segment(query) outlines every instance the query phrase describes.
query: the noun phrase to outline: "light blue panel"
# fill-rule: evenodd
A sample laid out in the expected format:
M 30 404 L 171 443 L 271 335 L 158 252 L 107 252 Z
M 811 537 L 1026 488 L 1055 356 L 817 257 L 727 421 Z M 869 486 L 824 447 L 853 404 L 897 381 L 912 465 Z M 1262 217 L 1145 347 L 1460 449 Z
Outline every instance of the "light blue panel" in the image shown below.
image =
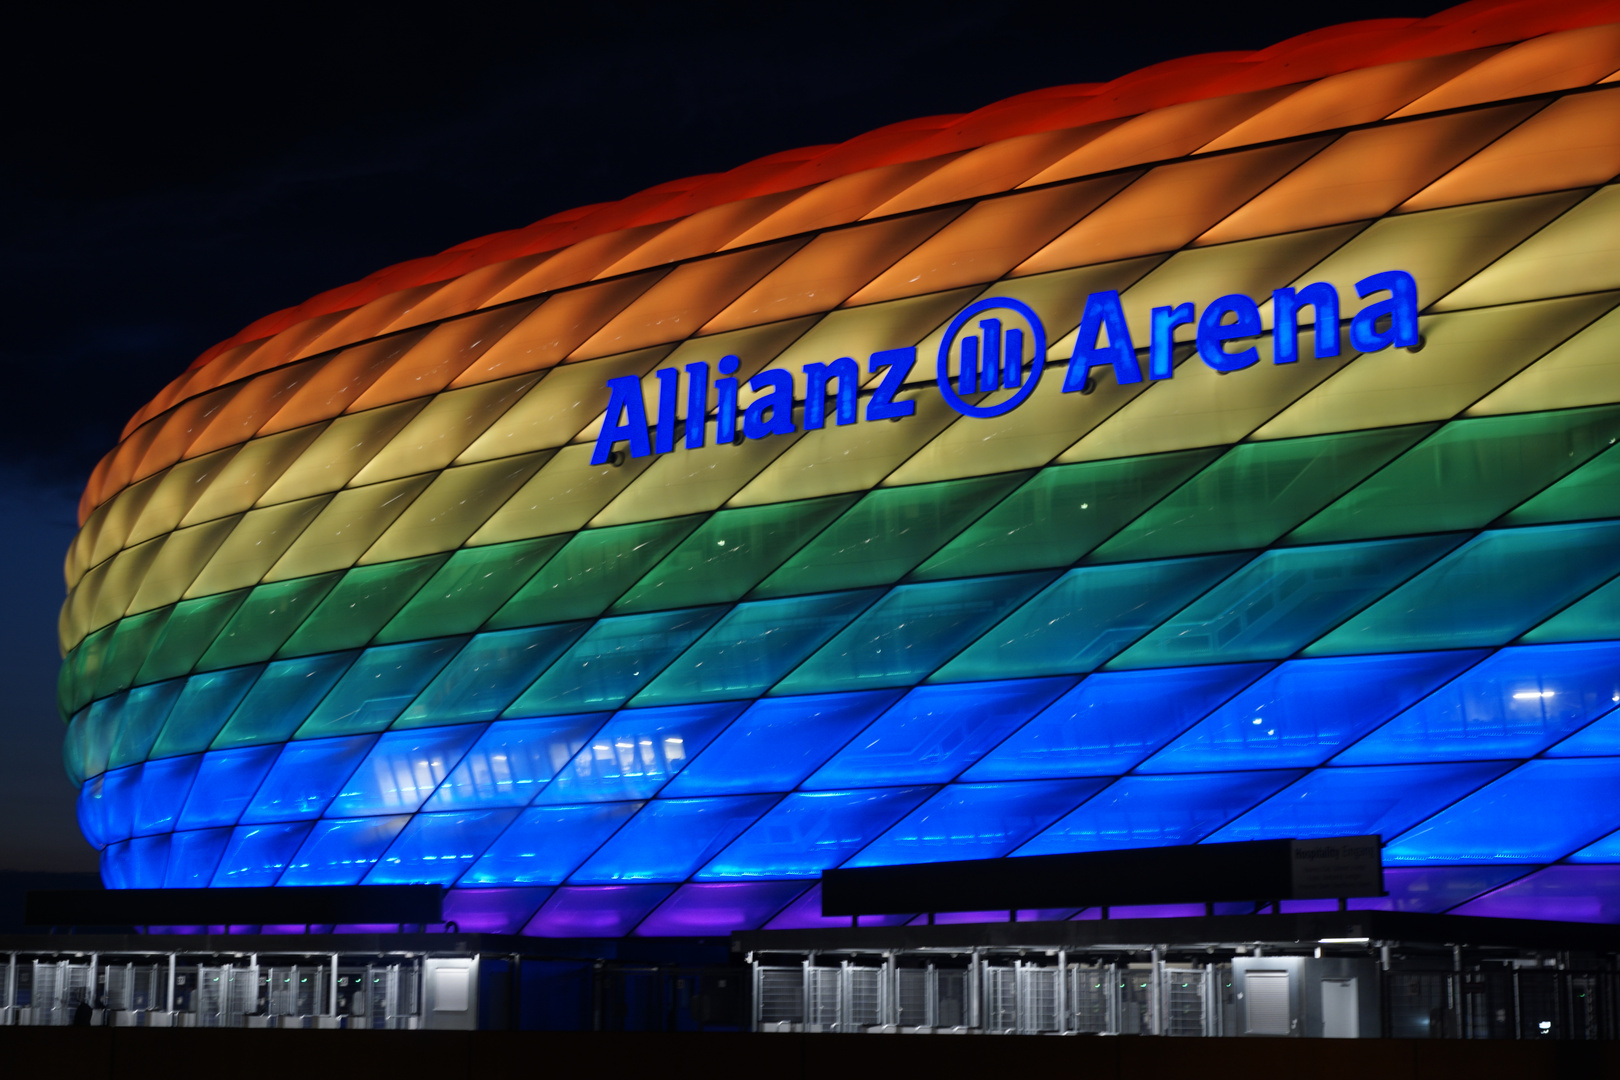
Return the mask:
M 155 889 L 164 887 L 171 837 L 172 833 L 157 836 L 139 837 L 127 842 L 122 859 L 127 888 Z
M 93 703 L 86 712 L 81 736 L 82 742 L 82 758 L 86 776 L 98 775 L 108 768 L 111 749 L 122 726 L 123 715 L 127 701 L 127 694 L 120 693 Z
M 1310 648 L 1313 655 L 1501 645 L 1507 643 L 1620 571 L 1620 521 L 1487 531 L 1342 625 Z
M 519 815 L 517 808 L 418 814 L 366 877 L 365 884 L 434 884 L 449 886 L 477 860 L 495 839 Z
M 580 715 L 549 717 L 494 722 L 422 808 L 426 811 L 440 811 L 524 806 L 584 746 L 585 742 L 611 714 L 593 713 Z
M 474 637 L 400 717 L 395 726 L 405 728 L 487 721 L 496 717 L 582 634 L 590 623 L 578 622 L 481 634 Z
M 644 799 L 653 796 L 743 710 L 744 703 L 722 703 L 622 710 L 613 716 L 536 798 L 536 804 L 564 804 Z
M 344 738 L 317 740 L 288 744 L 241 818 L 243 825 L 316 818 L 341 788 L 375 740 L 375 736 L 361 735 Z
M 1070 571 L 973 643 L 929 680 L 949 682 L 1089 672 L 1103 664 L 1248 560 L 1247 554 L 1227 554 L 1203 557 L 1082 567 Z
M 1107 777 L 975 784 L 951 784 L 847 862 L 847 866 L 875 866 L 1002 857 L 1111 783 Z
M 815 878 L 823 870 L 838 866 L 884 832 L 936 790 L 932 785 L 852 791 L 805 792 L 790 794 L 695 876 L 700 880 Z
M 965 780 L 981 781 L 1123 774 L 1270 668 L 1269 664 L 1257 663 L 1145 671 L 1107 672 L 1088 677 L 985 756 L 963 775 Z
M 1453 534 L 1359 543 L 1268 550 L 1177 614 L 1111 663 L 1112 668 L 1166 667 L 1186 664 L 1286 658 L 1350 615 L 1455 547 L 1464 537 Z M 1393 650 L 1359 649 L 1363 652 Z
M 1385 847 L 1385 864 L 1494 863 L 1498 862 L 1541 863 L 1559 860 L 1620 827 L 1620 757 L 1530 761 L 1405 833 Z
M 202 755 L 195 754 L 183 757 L 152 760 L 141 766 L 139 786 L 134 810 L 133 835 L 146 835 L 173 831 L 202 761 Z
M 779 800 L 775 795 L 683 799 L 660 799 L 650 802 L 570 877 L 569 884 L 615 884 L 624 882 L 683 881 L 717 854 Z
M 1393 715 L 1482 659 L 1480 650 L 1290 661 L 1283 664 L 1137 768 L 1145 773 L 1318 765 Z
M 297 733 L 298 739 L 377 732 L 386 729 L 468 639 L 461 636 L 366 649 Z
M 601 619 L 504 712 L 505 717 L 516 717 L 615 709 L 631 698 L 726 612 L 723 605 Z
M 1611 864 L 1620 863 L 1620 830 L 1607 836 L 1595 843 L 1570 856 L 1568 861 L 1575 863 L 1600 863 Z
M 1301 776 L 1299 769 L 1260 772 L 1124 777 L 1013 853 L 1020 856 L 1196 843 Z
M 1048 571 L 897 586 L 778 684 L 774 693 L 786 695 L 913 685 L 923 679 L 1054 577 Z
M 74 714 L 68 723 L 63 742 L 63 768 L 69 779 L 76 786 L 81 785 L 91 773 L 85 767 L 86 746 L 85 741 L 91 709 L 87 707 Z
M 315 822 L 308 837 L 290 862 L 277 884 L 283 886 L 355 885 L 368 872 L 411 819 L 409 815 L 341 820 L 325 819 Z
M 1571 641 L 1611 640 L 1620 637 L 1620 579 L 1615 579 L 1595 589 L 1525 633 L 1519 639 L 1520 643 L 1537 644 Z M 1605 454 L 1620 465 L 1620 454 Z
M 694 761 L 673 779 L 664 793 L 668 796 L 710 795 L 792 790 L 879 714 L 897 701 L 905 691 L 895 689 L 850 693 L 761 699 L 755 702 Z
M 918 783 L 943 783 L 956 777 L 1070 687 L 1073 681 L 1062 678 L 924 686 L 914 690 L 872 724 L 804 784 L 810 789 L 824 789 Z
M 524 811 L 462 878 L 461 886 L 532 885 L 560 885 L 570 873 L 644 805 L 640 801 L 584 805 L 533 807 Z
M 178 823 L 182 830 L 235 824 L 282 749 L 279 745 L 249 747 L 205 753 Z
M 484 730 L 481 726 L 459 725 L 443 728 L 388 732 L 382 735 L 366 758 L 348 779 L 331 804 L 329 812 L 332 816 L 414 813 L 446 778 Z
M 211 745 L 214 749 L 286 741 L 302 725 L 322 699 L 359 655 L 357 650 L 271 662 L 264 671 Z
M 878 588 L 739 604 L 633 699 L 636 706 L 668 704 L 690 701 L 757 697 L 850 622 L 885 591 Z
M 215 828 L 205 830 L 177 832 L 171 835 L 170 850 L 163 883 L 163 888 L 206 888 L 214 874 L 232 830 L 228 828 Z
M 1264 839 L 1378 835 L 1388 840 L 1505 773 L 1513 763 L 1489 762 L 1433 765 L 1407 765 L 1317 769 L 1210 837 L 1210 843 Z
M 147 757 L 186 682 L 183 678 L 135 687 L 127 693 L 119 730 L 110 754 L 109 765 L 115 768 L 140 762 Z
M 1447 760 L 1529 757 L 1614 708 L 1620 700 L 1620 643 L 1520 647 L 1503 649 L 1339 755 L 1335 764 L 1377 764 Z
M 151 751 L 151 757 L 168 757 L 200 752 L 206 749 L 256 680 L 264 665 L 259 664 L 195 675 L 188 677 Z
M 240 826 L 233 830 L 212 882 L 212 887 L 266 887 L 274 885 L 313 827 L 311 823 Z
M 1620 708 L 1603 716 L 1588 726 L 1546 751 L 1545 757 L 1584 757 L 1620 755 Z

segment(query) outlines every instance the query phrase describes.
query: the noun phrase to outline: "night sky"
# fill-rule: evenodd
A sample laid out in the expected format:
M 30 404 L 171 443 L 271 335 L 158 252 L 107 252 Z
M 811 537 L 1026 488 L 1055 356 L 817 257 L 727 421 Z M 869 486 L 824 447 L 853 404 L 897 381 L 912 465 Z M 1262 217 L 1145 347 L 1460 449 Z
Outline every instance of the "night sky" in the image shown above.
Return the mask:
M 0 870 L 94 870 L 97 856 L 77 833 L 73 790 L 60 765 L 61 722 L 55 707 L 56 615 L 63 596 L 62 564 L 83 482 L 129 416 L 203 350 L 258 317 L 391 264 L 584 204 L 616 199 L 669 179 L 724 170 L 775 151 L 842 140 L 900 119 L 971 110 L 1017 93 L 1066 83 L 1104 81 L 1151 63 L 1199 52 L 1261 48 L 1298 33 L 1350 19 L 1433 15 L 1443 3 L 1216 4 L 1194 13 L 1136 4 L 930 3 L 631 4 L 596 1 L 574 5 L 529 4 L 521 13 L 473 6 L 378 9 L 371 15 L 267 5 L 231 8 L 229 25 L 210 16 L 55 5 L 8 17 L 0 243 L 7 331 L 1 342 L 9 408 L 0 432 L 1 685 Z

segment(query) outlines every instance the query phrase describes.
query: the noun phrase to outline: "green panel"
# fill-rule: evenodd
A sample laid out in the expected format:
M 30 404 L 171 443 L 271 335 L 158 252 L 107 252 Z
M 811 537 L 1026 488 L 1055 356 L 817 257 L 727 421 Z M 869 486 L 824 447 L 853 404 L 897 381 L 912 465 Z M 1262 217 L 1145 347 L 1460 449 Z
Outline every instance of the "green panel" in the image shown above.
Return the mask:
M 76 710 L 76 696 L 80 684 L 78 676 L 81 643 L 80 647 L 76 647 L 65 656 L 58 670 L 56 699 L 58 710 L 64 722 L 67 723 Z
M 135 680 L 140 683 L 157 682 L 189 673 L 249 593 L 249 588 L 181 601 L 174 606 L 173 613 Z
M 566 533 L 527 540 L 458 550 L 387 625 L 376 637 L 379 644 L 473 632 L 483 625 L 568 539 Z
M 303 655 L 354 648 L 367 644 L 449 557 L 446 553 L 407 560 L 352 568 L 343 573 L 342 579 L 279 651 L 282 656 Z
M 1620 579 L 1603 585 L 1522 636 L 1521 641 L 1530 644 L 1620 639 Z
M 466 644 L 434 681 L 423 690 L 395 722 L 394 727 L 400 729 L 480 722 L 495 718 L 589 628 L 589 623 L 578 622 L 479 634 Z
M 914 580 L 930 580 L 1070 565 L 1176 486 L 1221 454 L 1223 446 L 1170 453 L 1048 467 L 996 506 L 910 575 Z
M 1288 540 L 1304 543 L 1483 527 L 1526 498 L 1550 484 L 1609 446 L 1620 436 L 1620 405 L 1550 412 L 1454 420 L 1296 530 Z
M 153 759 L 201 752 L 209 746 L 263 670 L 263 664 L 199 674 L 188 679 L 167 719 L 150 755 Z
M 172 611 L 172 607 L 165 607 L 122 619 L 113 626 L 114 631 L 102 663 L 101 676 L 94 692 L 98 698 L 129 688 L 155 643 L 159 639 Z
M 1620 452 L 1612 448 L 1601 453 L 1504 516 L 1502 524 L 1515 526 L 1620 517 Z
M 248 694 L 237 707 L 211 745 L 211 749 L 288 741 L 360 654 L 356 651 L 276 661 L 268 664 Z
M 310 715 L 294 737 L 304 739 L 375 732 L 387 728 L 467 642 L 466 637 L 453 637 L 370 648 L 364 651 Z
M 689 516 L 582 531 L 569 538 L 562 550 L 488 620 L 487 628 L 500 629 L 590 618 L 595 618 L 704 520 L 704 515 Z
M 75 664 L 76 669 L 73 675 L 72 696 L 66 713 L 75 713 L 95 697 L 95 690 L 99 683 L 107 655 L 116 627 L 116 622 L 100 629 L 84 638 L 76 648 Z
M 860 501 L 820 533 L 755 589 L 753 595 L 762 598 L 891 584 L 957 534 L 1001 498 L 1032 475 L 1029 470 L 967 479 L 869 491 Z
M 1112 562 L 1219 551 L 1250 550 L 1267 546 L 1434 429 L 1435 425 L 1413 425 L 1348 433 L 1241 444 L 1197 474 L 1100 547 L 1087 561 Z
M 263 661 L 273 656 L 344 575 L 341 570 L 328 573 L 255 586 L 198 663 L 198 670 L 212 670 Z
M 818 532 L 854 504 L 860 495 L 850 494 L 718 511 L 628 591 L 612 609 L 614 614 L 734 601 L 744 595 Z

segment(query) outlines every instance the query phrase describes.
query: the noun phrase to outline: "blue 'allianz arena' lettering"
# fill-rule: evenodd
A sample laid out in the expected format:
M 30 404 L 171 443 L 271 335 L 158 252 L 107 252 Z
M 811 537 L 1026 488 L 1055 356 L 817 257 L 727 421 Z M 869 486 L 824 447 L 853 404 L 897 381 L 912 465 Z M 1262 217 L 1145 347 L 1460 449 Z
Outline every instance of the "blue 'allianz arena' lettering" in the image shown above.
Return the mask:
M 746 379 L 755 397 L 740 409 L 739 357 L 726 355 L 716 365 L 713 414 L 717 446 L 800 431 L 795 401 L 802 402 L 802 430 L 867 421 L 902 419 L 916 413 L 916 400 L 900 396 L 917 362 L 916 347 L 877 350 L 868 356 L 867 375 L 882 375 L 860 409 L 861 366 L 851 357 L 808 363 L 798 372 L 769 367 Z M 1194 354 L 1215 371 L 1236 372 L 1259 363 L 1263 323 L 1258 302 L 1242 293 L 1217 297 L 1199 310 L 1190 302 L 1152 308 L 1145 350 L 1133 340 L 1119 292 L 1109 289 L 1086 296 L 1062 388 L 1064 394 L 1089 390 L 1099 369 L 1109 369 L 1119 385 L 1173 378 L 1177 328 L 1192 327 Z M 1047 332 L 1036 311 L 1017 299 L 991 296 L 968 305 L 946 328 L 936 359 L 935 383 L 946 404 L 965 417 L 999 417 L 1017 408 L 1033 394 L 1047 366 Z M 657 408 L 650 413 L 641 377 L 623 376 L 608 380 L 609 401 L 591 460 L 594 466 L 673 451 L 678 434 L 683 372 L 670 367 L 654 372 L 658 390 Z M 1389 269 L 1356 282 L 1357 299 L 1368 302 L 1349 321 L 1349 344 L 1358 354 L 1419 345 L 1417 287 L 1411 273 Z M 1301 312 L 1311 308 L 1314 326 L 1308 327 L 1310 356 L 1323 360 L 1341 355 L 1341 298 L 1332 283 L 1316 282 L 1272 291 L 1272 363 L 1293 364 L 1301 359 Z M 709 364 L 685 364 L 685 449 L 706 446 L 710 408 Z

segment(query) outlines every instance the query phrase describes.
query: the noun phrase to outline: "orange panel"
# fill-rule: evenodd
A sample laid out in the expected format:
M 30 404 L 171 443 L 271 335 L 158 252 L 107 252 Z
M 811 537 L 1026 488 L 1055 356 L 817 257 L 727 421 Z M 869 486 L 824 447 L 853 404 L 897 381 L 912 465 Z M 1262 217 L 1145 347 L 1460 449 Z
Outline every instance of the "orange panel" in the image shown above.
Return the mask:
M 1451 109 L 1491 101 L 1591 85 L 1620 70 L 1620 23 L 1544 35 L 1514 46 L 1477 65 L 1408 105 L 1394 115 L 1399 116 Z
M 995 280 L 1141 174 L 1119 173 L 1108 176 L 1019 193 L 978 203 L 849 299 L 850 306 L 946 290 Z
M 602 271 L 668 227 L 667 223 L 620 230 L 588 238 L 557 252 L 487 300 L 485 307 L 549 292 L 590 281 Z
M 1007 191 L 1114 127 L 1118 120 L 1080 127 L 1036 133 L 1001 140 L 968 152 L 937 169 L 868 213 L 864 217 L 879 217 Z
M 723 253 L 678 266 L 589 338 L 568 358 L 572 361 L 611 355 L 687 338 L 741 293 L 806 244 L 801 238 L 764 246 Z
M 554 366 L 631 303 L 664 277 L 667 271 L 657 270 L 556 293 L 542 302 L 535 310 L 454 380 L 451 385 L 458 387 Z
M 376 379 L 345 411 L 350 413 L 438 393 L 470 364 L 485 353 L 537 305 L 531 303 L 511 305 L 441 323 Z
M 156 473 L 180 460 L 192 444 L 212 423 L 246 384 L 234 383 L 228 386 L 190 399 L 166 415 L 151 422 L 138 435 L 150 430 L 148 448 L 129 477 L 139 479 Z M 127 440 L 119 450 L 120 455 L 134 440 Z
M 1195 159 L 1153 169 L 1014 270 L 1016 276 L 1116 260 L 1144 254 L 1176 250 L 1188 244 L 1217 221 L 1331 141 L 1324 137 L 1298 142 Z
M 430 284 L 389 292 L 350 312 L 319 335 L 309 340 L 298 352 L 298 356 L 310 356 L 376 337 L 402 318 L 415 325 L 419 320 L 408 320 L 409 313 L 441 288 L 442 284 Z
M 437 290 L 387 326 L 381 333 L 391 333 L 410 327 L 417 327 L 472 311 L 484 306 L 487 300 L 550 257 L 549 253 L 505 260 L 475 269 L 461 276 L 440 284 Z
M 781 209 L 734 239 L 725 247 L 738 247 L 849 223 L 861 218 L 875 206 L 913 185 L 921 178 L 951 162 L 958 154 L 864 170 L 807 189 Z
M 329 419 L 340 414 L 392 364 L 426 336 L 427 330 L 417 330 L 383 338 L 344 350 L 327 359 L 275 414 L 261 427 L 261 434 L 268 435 Z
M 305 346 L 345 319 L 349 312 L 338 312 L 298 322 L 268 340 L 258 350 L 228 370 L 210 363 L 202 372 L 210 377 L 207 385 L 211 387 L 244 378 L 281 365 L 308 353 Z
M 120 439 L 125 438 L 148 419 L 162 413 L 184 398 L 186 385 L 195 377 L 195 371 L 189 370 L 170 382 L 159 394 L 140 409 L 126 424 L 120 434 Z M 220 353 L 216 360 L 222 364 L 234 365 L 242 361 L 263 343 L 255 341 Z
M 1308 229 L 1340 222 L 1380 217 L 1434 179 L 1540 108 L 1538 103 L 1525 103 L 1376 127 L 1348 133 L 1225 219 L 1199 238 L 1201 244 L 1220 243 L 1243 238 Z
M 185 452 L 183 457 L 195 457 L 219 449 L 244 443 L 258 433 L 265 423 L 286 405 L 294 394 L 325 362 L 323 358 L 304 361 L 247 380 L 240 390 Z
M 1620 174 L 1620 88 L 1573 95 L 1560 99 L 1418 193 L 1401 206 L 1401 210 L 1418 210 L 1575 187 L 1600 185 Z
M 822 233 L 712 319 L 700 332 L 713 333 L 831 310 L 962 212 L 959 207 L 875 222 Z
M 799 196 L 800 192 L 783 192 L 723 204 L 699 212 L 676 222 L 603 271 L 598 277 L 611 277 L 665 264 L 710 254 L 721 249 L 740 234 Z

